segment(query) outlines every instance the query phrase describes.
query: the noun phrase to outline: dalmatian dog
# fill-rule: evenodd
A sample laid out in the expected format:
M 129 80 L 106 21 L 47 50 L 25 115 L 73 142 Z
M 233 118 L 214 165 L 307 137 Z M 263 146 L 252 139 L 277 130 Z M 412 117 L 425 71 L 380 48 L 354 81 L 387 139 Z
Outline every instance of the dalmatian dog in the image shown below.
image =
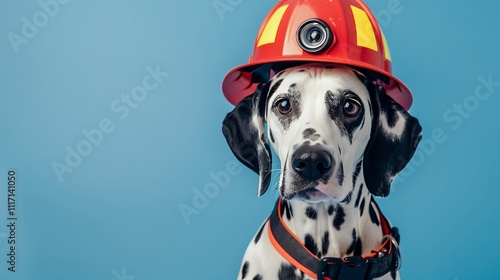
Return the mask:
M 339 65 L 306 64 L 285 69 L 275 75 L 269 82 L 261 84 L 254 93 L 241 101 L 226 117 L 223 123 L 223 132 L 232 151 L 241 162 L 259 174 L 259 196 L 265 193 L 271 181 L 271 156 L 269 142 L 280 161 L 279 181 L 277 187 L 280 197 L 277 205 L 285 228 L 293 235 L 295 240 L 317 258 L 338 258 L 343 259 L 373 253 L 385 239 L 381 228 L 383 217 L 372 195 L 384 197 L 389 194 L 391 182 L 412 157 L 421 138 L 421 127 L 416 119 L 386 94 L 374 73 Z M 270 223 L 267 219 L 257 232 L 247 249 L 240 268 L 238 279 L 268 280 L 266 279 L 337 279 L 336 276 L 315 277 L 306 273 L 276 249 L 270 234 Z M 399 279 L 399 274 L 394 267 L 385 274 L 370 277 L 364 275 L 343 277 L 351 279 Z

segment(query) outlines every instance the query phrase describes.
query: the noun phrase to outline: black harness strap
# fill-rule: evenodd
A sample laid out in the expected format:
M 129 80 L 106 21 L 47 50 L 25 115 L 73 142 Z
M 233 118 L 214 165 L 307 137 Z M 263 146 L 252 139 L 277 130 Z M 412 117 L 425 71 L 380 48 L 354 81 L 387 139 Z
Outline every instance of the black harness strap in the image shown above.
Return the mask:
M 346 280 L 359 279 L 368 280 L 382 276 L 392 271 L 399 269 L 401 263 L 401 259 L 398 245 L 399 243 L 399 234 L 396 227 L 389 228 L 389 223 L 379 210 L 384 237 L 383 242 L 379 249 L 366 256 L 357 256 L 347 257 L 343 259 L 337 258 L 326 258 L 320 259 L 313 255 L 284 224 L 280 215 L 282 204 L 281 197 L 277 202 L 275 207 L 269 219 L 269 235 L 271 242 L 277 251 L 288 261 L 304 273 L 312 277 L 323 280 Z

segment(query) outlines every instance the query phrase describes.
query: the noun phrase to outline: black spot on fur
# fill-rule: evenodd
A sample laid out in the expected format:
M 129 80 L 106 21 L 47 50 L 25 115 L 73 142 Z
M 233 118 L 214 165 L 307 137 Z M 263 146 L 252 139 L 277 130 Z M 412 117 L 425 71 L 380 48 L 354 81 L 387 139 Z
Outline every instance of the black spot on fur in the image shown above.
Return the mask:
M 369 207 L 369 211 L 370 217 L 372 222 L 378 226 L 380 225 L 380 222 L 378 218 L 372 203 L 370 203 Z
M 354 228 L 353 227 L 352 236 L 353 240 L 346 253 L 346 254 L 350 255 L 349 254 L 353 253 L 356 247 L 357 237 L 356 229 Z
M 261 277 L 258 273 L 253 279 L 254 280 L 262 280 L 262 275 Z
M 283 81 L 283 79 L 279 79 L 281 80 L 276 81 L 272 87 L 271 88 L 267 97 L 268 98 L 270 98 L 276 91 L 279 87 Z
M 354 255 L 362 255 L 362 244 L 361 237 L 358 237 L 357 241 L 356 242 L 355 250 L 354 251 Z
M 305 129 L 302 134 L 303 134 L 303 138 L 306 139 L 310 138 L 310 137 L 316 133 L 316 130 L 312 128 L 307 128 L 309 129 Z
M 318 247 L 314 239 L 311 235 L 307 234 L 306 234 L 304 242 L 304 246 L 314 255 L 317 255 L 318 253 Z
M 356 199 L 354 207 L 355 206 L 357 208 L 359 204 L 361 197 L 363 188 L 363 184 L 361 184 L 359 188 L 358 194 Z
M 270 138 L 272 143 L 275 143 L 275 139 L 273 134 L 271 129 L 270 131 L 269 129 L 270 134 Z
M 348 193 L 348 195 L 344 198 L 345 199 L 340 202 L 342 203 L 349 204 L 351 202 L 352 198 L 352 193 L 353 195 L 352 191 Z
M 331 215 L 333 214 L 334 210 L 334 209 L 333 205 L 330 205 L 328 209 L 328 215 L 332 216 Z
M 247 262 L 245 262 L 243 266 L 241 271 L 242 277 L 243 280 L 246 276 L 249 268 L 249 263 Z
M 339 186 L 342 186 L 344 181 L 344 171 L 343 162 L 341 161 L 338 169 L 337 178 Z
M 263 224 L 260 228 L 255 237 L 254 242 L 256 245 L 260 239 L 262 232 L 265 226 L 265 224 Z
M 363 198 L 360 205 L 359 210 L 360 208 L 360 216 L 362 216 L 364 211 L 365 203 L 365 198 Z
M 311 219 L 315 220 L 317 218 L 317 214 L 316 210 L 311 207 L 308 207 L 306 210 L 306 216 Z
M 341 226 L 345 221 L 345 214 L 344 210 L 342 206 L 338 206 L 335 217 L 333 221 L 333 226 L 338 230 L 340 230 Z
M 329 233 L 330 232 L 326 231 L 322 239 L 322 254 L 325 255 L 328 253 L 329 243 Z
M 316 130 L 313 128 L 307 128 L 309 129 L 305 129 L 303 132 L 304 139 L 305 138 L 306 138 L 315 133 L 316 133 Z
M 278 279 L 281 280 L 297 280 L 298 278 L 296 274 L 295 275 L 295 270 L 293 266 L 288 264 L 282 264 L 278 273 Z
M 284 210 L 284 214 L 285 214 L 287 219 L 290 220 L 291 220 L 292 215 L 290 210 L 290 206 L 287 201 L 283 200 L 282 203 L 282 213 Z M 281 215 L 283 218 L 283 213 Z

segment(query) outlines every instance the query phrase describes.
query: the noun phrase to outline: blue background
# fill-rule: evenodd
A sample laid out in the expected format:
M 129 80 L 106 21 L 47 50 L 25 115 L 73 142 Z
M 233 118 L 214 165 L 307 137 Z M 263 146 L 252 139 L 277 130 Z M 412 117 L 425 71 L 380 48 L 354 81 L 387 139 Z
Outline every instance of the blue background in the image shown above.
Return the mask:
M 233 108 L 223 97 L 220 87 L 222 79 L 228 70 L 247 61 L 260 23 L 276 1 L 219 1 L 234 4 L 227 12 L 217 13 L 212 0 L 178 1 L 113 1 L 109 0 L 73 1 L 59 7 L 59 11 L 24 44 L 19 44 L 17 54 L 8 38 L 10 32 L 22 35 L 23 16 L 33 22 L 33 15 L 42 10 L 37 1 L 6 1 L 0 3 L 0 279 L 189 279 L 235 279 L 248 242 L 271 210 L 277 195 L 275 189 L 257 199 L 257 176 L 236 162 L 220 132 L 222 118 Z M 378 200 L 384 212 L 401 230 L 404 261 L 401 273 L 404 279 L 494 279 L 499 277 L 498 262 L 500 219 L 498 172 L 498 108 L 500 104 L 500 87 L 494 86 L 489 97 L 474 104 L 474 94 L 482 76 L 500 82 L 500 71 L 498 3 L 493 1 L 421 1 L 399 0 L 398 13 L 389 13 L 389 0 L 366 0 L 373 12 L 378 16 L 392 51 L 394 73 L 413 90 L 415 101 L 411 111 L 422 123 L 427 149 L 421 147 L 409 168 L 396 180 L 389 198 Z M 67 145 L 74 149 L 86 139 L 81 130 L 98 129 L 100 120 L 110 119 L 114 128 L 79 164 L 59 180 L 52 167 L 53 162 L 65 163 Z M 17 273 L 7 272 L 7 220 L 6 196 L 7 172 L 11 169 L 17 170 Z M 170 74 L 123 119 L 111 109 L 112 102 L 142 83 L 148 67 L 155 68 Z M 217 181 L 209 174 L 233 171 L 226 185 L 185 221 L 179 209 L 181 205 L 192 206 L 196 192 Z M 470 110 L 463 117 L 453 112 L 454 105 L 466 101 Z M 431 138 L 435 128 L 443 134 L 438 140 Z

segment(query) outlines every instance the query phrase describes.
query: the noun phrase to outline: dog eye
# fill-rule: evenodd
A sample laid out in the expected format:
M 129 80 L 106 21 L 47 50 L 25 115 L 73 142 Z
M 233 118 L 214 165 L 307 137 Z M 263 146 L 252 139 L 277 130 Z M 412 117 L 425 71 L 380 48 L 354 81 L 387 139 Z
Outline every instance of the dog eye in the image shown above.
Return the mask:
M 344 112 L 347 116 L 353 117 L 357 115 L 359 113 L 361 105 L 360 105 L 359 101 L 358 101 L 354 99 L 350 98 L 346 100 L 346 101 L 343 108 Z
M 275 106 L 277 110 L 280 114 L 286 114 L 290 113 L 292 108 L 291 103 L 289 99 L 279 99 L 275 104 Z

